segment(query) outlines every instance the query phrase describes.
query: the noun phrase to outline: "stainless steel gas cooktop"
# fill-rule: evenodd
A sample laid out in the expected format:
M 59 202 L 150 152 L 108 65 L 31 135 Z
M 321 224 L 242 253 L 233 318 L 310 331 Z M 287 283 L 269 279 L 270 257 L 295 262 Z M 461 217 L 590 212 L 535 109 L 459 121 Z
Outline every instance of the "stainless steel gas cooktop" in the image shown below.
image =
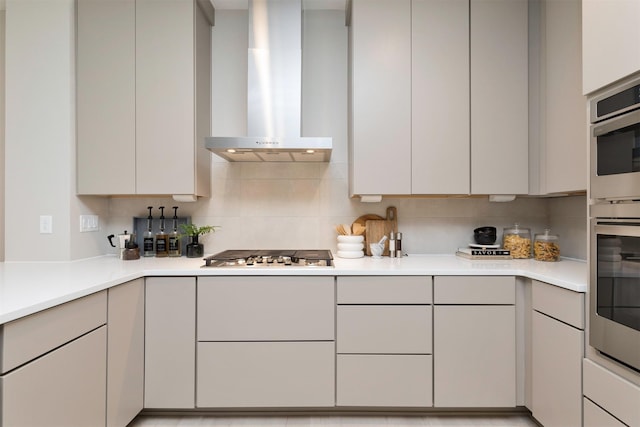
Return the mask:
M 203 267 L 224 267 L 247 268 L 276 268 L 299 267 L 333 267 L 333 258 L 330 250 L 227 250 L 204 258 L 205 264 Z

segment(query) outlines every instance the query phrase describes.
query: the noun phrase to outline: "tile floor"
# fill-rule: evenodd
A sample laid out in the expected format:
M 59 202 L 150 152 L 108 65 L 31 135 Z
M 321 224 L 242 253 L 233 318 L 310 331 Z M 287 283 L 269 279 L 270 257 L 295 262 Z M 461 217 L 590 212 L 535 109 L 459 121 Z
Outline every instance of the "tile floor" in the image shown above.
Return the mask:
M 173 416 L 162 416 L 140 415 L 130 423 L 128 427 L 254 427 L 317 427 L 414 427 L 418 426 L 443 427 L 539 427 L 527 414 L 517 415 L 475 415 L 459 416 L 435 414 L 434 415 L 388 416 L 348 415 L 304 416 L 225 416 L 195 415 Z

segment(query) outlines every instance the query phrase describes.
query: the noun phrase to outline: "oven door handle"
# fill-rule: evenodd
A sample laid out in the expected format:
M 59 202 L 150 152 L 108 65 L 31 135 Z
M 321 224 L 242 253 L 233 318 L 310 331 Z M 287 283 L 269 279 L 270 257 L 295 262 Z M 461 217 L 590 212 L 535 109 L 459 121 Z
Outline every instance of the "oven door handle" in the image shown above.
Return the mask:
M 636 111 L 630 112 L 624 115 L 613 118 L 604 123 L 597 125 L 592 126 L 593 137 L 598 137 L 629 126 L 640 123 L 640 110 Z
M 634 237 L 640 237 L 640 222 L 628 222 L 598 221 L 594 226 L 594 230 L 596 234 L 612 235 L 616 235 Z

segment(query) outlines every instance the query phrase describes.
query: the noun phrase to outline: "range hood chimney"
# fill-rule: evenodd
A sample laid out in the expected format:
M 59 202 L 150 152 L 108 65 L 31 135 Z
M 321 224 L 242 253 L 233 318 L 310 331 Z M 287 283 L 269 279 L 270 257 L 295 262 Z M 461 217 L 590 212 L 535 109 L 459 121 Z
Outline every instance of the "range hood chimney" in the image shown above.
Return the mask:
M 328 137 L 301 137 L 302 26 L 302 0 L 249 0 L 248 98 L 247 129 L 247 136 L 227 137 L 207 137 L 205 141 L 206 148 L 221 157 L 233 162 L 289 161 L 306 162 L 327 162 L 331 157 L 332 139 Z

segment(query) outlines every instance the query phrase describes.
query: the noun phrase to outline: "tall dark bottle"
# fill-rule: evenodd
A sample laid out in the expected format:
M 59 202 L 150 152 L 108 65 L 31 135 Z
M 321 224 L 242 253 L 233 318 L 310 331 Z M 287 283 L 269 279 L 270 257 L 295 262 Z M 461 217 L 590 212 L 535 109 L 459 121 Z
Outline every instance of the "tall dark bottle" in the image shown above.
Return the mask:
M 147 257 L 151 257 L 155 256 L 155 236 L 152 230 L 152 220 L 153 222 L 152 213 L 152 207 L 150 206 L 148 207 L 149 213 L 147 220 L 147 230 L 143 234 L 143 256 Z
M 155 248 L 155 257 L 168 257 L 168 236 L 165 231 L 165 227 L 164 206 L 160 206 L 159 208 L 161 212 L 160 217 L 160 229 L 156 235 Z
M 181 257 L 181 247 L 180 236 L 177 230 L 177 221 L 178 223 L 177 211 L 178 207 L 174 205 L 174 215 L 172 221 L 172 230 L 169 234 L 168 239 L 168 252 L 170 257 Z

